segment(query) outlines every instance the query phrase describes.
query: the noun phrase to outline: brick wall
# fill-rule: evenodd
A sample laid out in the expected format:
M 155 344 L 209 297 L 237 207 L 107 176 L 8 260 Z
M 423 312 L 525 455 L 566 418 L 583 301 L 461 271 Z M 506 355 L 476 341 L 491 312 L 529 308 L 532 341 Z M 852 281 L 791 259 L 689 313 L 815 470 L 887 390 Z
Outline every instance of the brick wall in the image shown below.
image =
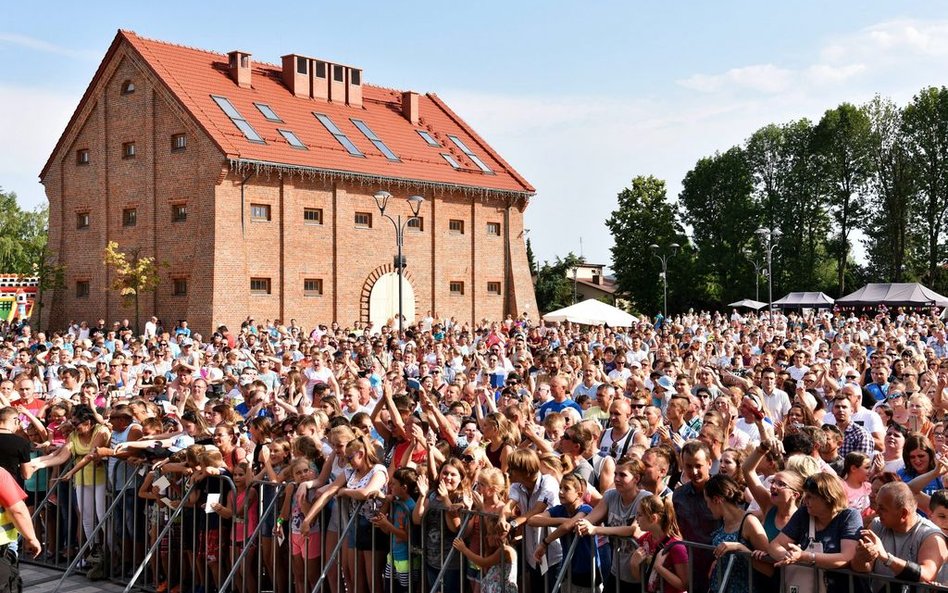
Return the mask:
M 295 318 L 305 326 L 335 320 L 345 325 L 363 319 L 366 290 L 381 268 L 391 269 L 396 247 L 392 223 L 380 216 L 372 194 L 385 188 L 306 175 L 231 171 L 223 154 L 134 56 L 120 49 L 105 68 L 43 180 L 50 205 L 50 248 L 66 267 L 66 287 L 46 295 L 45 327 L 62 328 L 71 320 L 132 319 L 133 312 L 109 286 L 110 279 L 101 257 L 108 240 L 116 241 L 125 252 L 138 249 L 141 255 L 158 257 L 162 282 L 156 292 L 140 297 L 141 322 L 154 313 L 167 323 L 186 317 L 197 331 L 208 332 L 218 325 L 238 326 L 249 314 L 257 320 Z M 463 321 L 500 318 L 506 313 L 537 312 L 523 241 L 523 206 L 478 195 L 406 187 L 395 190 L 387 213 L 407 217 L 410 210 L 404 199 L 416 192 L 426 198 L 421 208 L 422 230 L 406 230 L 403 253 L 414 292 L 417 317 L 428 311 Z M 270 294 L 250 294 L 250 278 L 269 278 Z M 304 294 L 305 279 L 322 280 L 323 295 Z M 307 223 L 303 218 L 305 207 L 322 210 L 322 224 Z M 250 213 L 254 204 L 269 206 L 269 220 L 254 220 Z M 366 212 L 372 217 L 372 228 L 357 228 L 355 213 Z M 172 135 L 185 134 L 186 149 L 172 150 Z M 89 282 L 89 297 L 76 298 L 76 282 Z M 77 213 L 89 212 L 89 228 L 77 229 Z M 186 207 L 186 221 L 172 220 L 173 206 Z M 124 225 L 123 211 L 135 208 L 135 226 Z M 123 156 L 123 144 L 135 142 L 135 158 Z M 186 294 L 173 294 L 175 278 L 186 283 Z M 89 164 L 76 164 L 78 150 L 88 150 Z M 451 293 L 450 282 L 464 282 L 462 295 Z M 487 282 L 500 282 L 500 294 L 489 294 Z M 500 236 L 489 235 L 487 223 L 500 224 Z M 451 231 L 451 220 L 462 220 L 463 232 Z M 135 85 L 134 93 L 121 92 L 127 80 Z M 505 267 L 508 245 L 510 269 Z

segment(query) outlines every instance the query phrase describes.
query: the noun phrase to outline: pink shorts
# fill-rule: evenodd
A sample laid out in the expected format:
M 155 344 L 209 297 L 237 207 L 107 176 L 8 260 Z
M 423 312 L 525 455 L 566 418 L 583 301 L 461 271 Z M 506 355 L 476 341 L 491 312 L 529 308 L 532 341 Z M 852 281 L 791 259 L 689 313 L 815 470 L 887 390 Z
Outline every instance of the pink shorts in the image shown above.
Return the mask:
M 306 559 L 315 559 L 320 557 L 320 537 L 319 533 L 311 533 L 307 539 L 301 534 L 291 534 L 291 553 L 295 556 L 302 556 Z M 307 550 L 304 555 L 304 548 Z

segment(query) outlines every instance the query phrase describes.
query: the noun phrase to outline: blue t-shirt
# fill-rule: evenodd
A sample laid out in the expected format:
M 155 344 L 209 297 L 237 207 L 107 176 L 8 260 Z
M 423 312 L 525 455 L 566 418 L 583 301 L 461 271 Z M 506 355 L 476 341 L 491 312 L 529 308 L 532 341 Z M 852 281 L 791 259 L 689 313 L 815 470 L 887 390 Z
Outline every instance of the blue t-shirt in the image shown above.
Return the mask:
M 567 408 L 573 408 L 582 416 L 583 412 L 582 408 L 574 401 L 570 399 L 566 399 L 562 403 L 551 400 L 542 405 L 538 410 L 537 415 L 540 422 L 542 422 L 548 414 L 555 412 L 561 412 Z
M 393 503 L 391 514 L 392 523 L 396 528 L 405 529 L 411 534 L 408 540 L 400 541 L 393 535 L 391 537 L 391 548 L 394 561 L 405 561 L 409 559 L 409 540 L 417 547 L 421 545 L 420 537 L 417 532 L 411 533 L 411 530 L 415 528 L 411 518 L 416 504 L 415 500 L 409 498 L 403 501 L 398 500 Z
M 592 571 L 592 565 L 593 551 L 598 552 L 598 547 L 593 546 L 595 538 L 592 536 L 586 536 L 580 538 L 573 556 L 571 567 L 573 572 L 577 574 L 590 574 Z M 584 513 L 588 516 L 593 510 L 591 506 L 587 504 L 583 504 L 579 506 L 575 514 L 570 514 L 565 505 L 560 504 L 549 508 L 548 511 L 551 518 L 570 518 L 579 513 Z M 574 536 L 571 532 L 563 537 L 563 549 L 566 550 L 572 545 L 572 539 Z
M 858 541 L 863 524 L 859 512 L 849 507 L 839 512 L 824 529 L 815 531 L 815 539 L 822 544 L 824 553 L 841 553 L 841 540 L 849 540 Z M 808 544 L 810 514 L 805 506 L 799 508 L 793 515 L 782 531 L 793 542 L 805 548 L 802 544 Z M 827 591 L 837 590 L 844 591 L 848 583 L 848 577 L 828 571 L 826 573 Z

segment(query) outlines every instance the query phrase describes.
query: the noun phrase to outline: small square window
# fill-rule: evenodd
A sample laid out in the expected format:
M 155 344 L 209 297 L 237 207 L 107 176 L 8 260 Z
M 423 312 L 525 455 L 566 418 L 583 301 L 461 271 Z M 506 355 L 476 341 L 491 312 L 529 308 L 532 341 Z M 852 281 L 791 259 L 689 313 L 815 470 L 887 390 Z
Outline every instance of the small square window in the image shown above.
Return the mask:
M 305 224 L 318 225 L 323 225 L 323 210 L 315 208 L 304 208 L 304 216 L 303 216 Z
M 78 165 L 86 165 L 90 163 L 90 155 L 88 149 L 78 149 L 76 155 L 76 161 Z
M 307 62 L 308 64 L 308 59 L 304 57 L 298 56 L 297 59 L 297 72 L 300 74 L 308 74 L 308 69 Z
M 333 65 L 333 77 L 335 81 L 340 82 L 344 82 L 344 68 L 340 65 Z
M 424 229 L 424 222 L 423 217 L 412 217 L 407 222 L 407 228 L 417 232 L 422 232 Z
M 267 222 L 271 220 L 271 206 L 268 204 L 251 204 L 251 221 L 258 222 Z
M 183 296 L 187 295 L 187 278 L 174 278 L 172 286 L 172 296 Z
M 75 285 L 76 293 L 76 298 L 88 298 L 90 294 L 90 282 L 87 280 L 78 280 Z
M 182 134 L 175 134 L 171 136 L 171 148 L 172 152 L 177 152 L 186 150 L 187 144 L 187 138 L 185 134 L 181 133 Z
M 350 81 L 352 85 L 357 86 L 361 86 L 361 71 L 356 69 L 350 69 Z
M 127 80 L 123 82 L 121 89 L 121 94 L 126 95 L 131 94 L 135 92 L 136 88 L 134 84 L 131 80 Z
M 89 212 L 81 212 L 76 214 L 76 228 L 81 230 L 89 228 L 91 219 Z
M 457 219 L 449 220 L 449 231 L 456 234 L 464 234 L 464 221 Z
M 173 204 L 172 207 L 172 215 L 171 217 L 173 222 L 183 222 L 187 220 L 187 208 L 186 204 Z
M 372 228 L 372 214 L 364 212 L 356 212 L 354 219 L 356 227 L 361 228 Z
M 122 218 L 123 226 L 128 227 L 133 227 L 137 225 L 137 208 L 124 208 L 122 214 Z
M 122 150 L 123 158 L 128 159 L 132 159 L 136 157 L 136 147 L 134 142 L 128 142 L 122 144 Z
M 488 222 L 486 225 L 486 230 L 488 235 L 493 236 L 501 236 L 501 224 L 498 222 Z
M 306 278 L 308 279 L 304 279 L 304 296 L 322 296 L 323 292 L 323 283 L 322 279 Z
M 315 76 L 322 79 L 326 78 L 326 63 L 322 61 L 315 61 Z
M 458 281 L 451 281 L 449 284 L 449 288 L 451 295 L 455 295 L 460 296 L 464 294 L 464 282 Z
M 488 294 L 495 295 L 501 295 L 501 282 L 487 282 L 487 290 Z
M 250 279 L 250 292 L 254 295 L 267 295 L 271 294 L 271 285 L 270 278 L 263 278 L 258 277 Z

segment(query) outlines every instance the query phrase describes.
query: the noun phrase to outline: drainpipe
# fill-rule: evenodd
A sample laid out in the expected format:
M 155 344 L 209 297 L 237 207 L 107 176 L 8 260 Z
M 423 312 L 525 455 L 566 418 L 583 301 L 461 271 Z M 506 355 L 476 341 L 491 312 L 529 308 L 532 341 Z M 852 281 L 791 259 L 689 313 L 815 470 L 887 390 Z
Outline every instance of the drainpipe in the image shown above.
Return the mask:
M 509 198 L 504 213 L 504 307 L 503 318 L 505 319 L 507 314 L 511 313 L 510 308 L 510 295 L 512 288 L 511 259 L 510 230 L 510 210 L 513 198 Z

